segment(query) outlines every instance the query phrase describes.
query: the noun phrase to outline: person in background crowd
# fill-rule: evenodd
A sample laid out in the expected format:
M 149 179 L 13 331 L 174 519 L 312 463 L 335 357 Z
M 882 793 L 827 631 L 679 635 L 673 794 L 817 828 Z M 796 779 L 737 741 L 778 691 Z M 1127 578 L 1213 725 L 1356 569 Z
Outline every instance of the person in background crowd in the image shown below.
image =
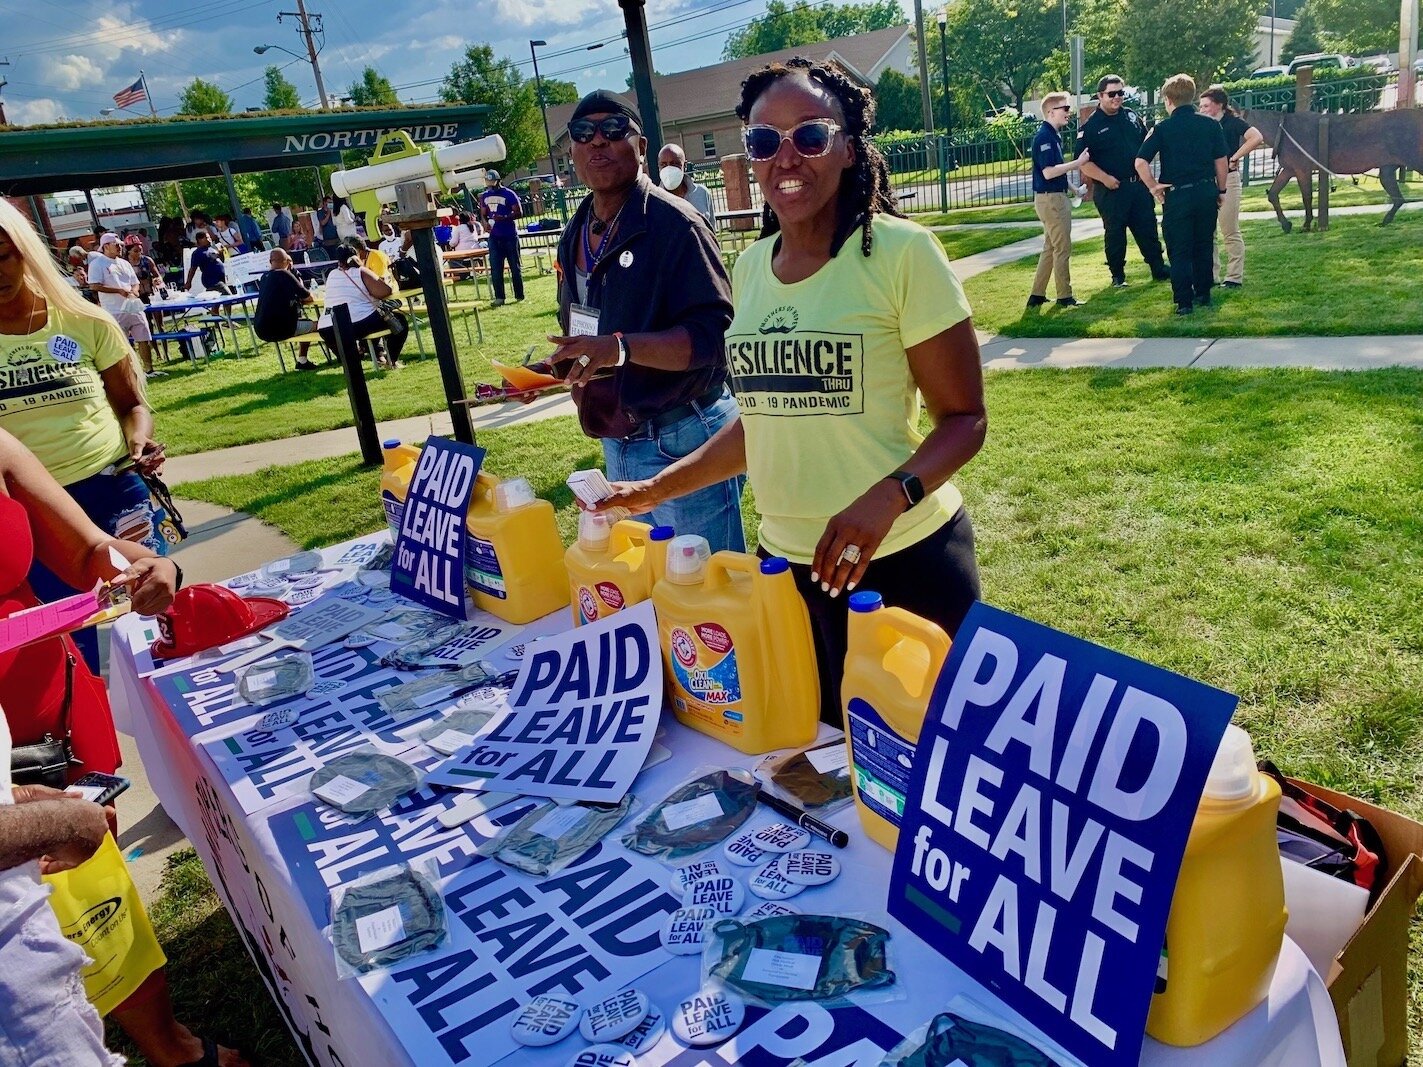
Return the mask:
M 89 286 L 88 275 L 89 252 L 76 242 L 70 246 L 66 255 L 66 263 L 69 279 L 72 286 L 87 298 L 92 298 L 93 302 L 97 303 L 97 297 L 93 295 Z
M 260 225 L 253 215 L 251 207 L 244 207 L 237 221 L 243 244 L 243 252 L 263 251 L 264 247 Z
M 492 169 L 485 172 L 485 187 L 478 197 L 479 209 L 489 228 L 489 267 L 493 296 L 491 307 L 502 306 L 505 302 L 504 267 L 509 267 L 515 302 L 525 299 L 521 267 L 519 238 L 516 221 L 524 215 L 520 197 L 511 189 L 501 184 L 499 172 Z
M 10 434 L 0 429 L 0 617 L 42 602 L 25 578 L 26 570 L 57 574 L 71 587 L 93 588 L 100 580 L 128 589 L 136 612 L 150 615 L 167 609 L 183 579 L 176 564 L 129 540 L 111 536 L 91 521 L 35 456 Z M 74 641 L 66 634 L 0 653 L 0 693 L 4 693 L 4 779 L 9 781 L 10 741 L 28 745 L 58 734 L 66 707 L 74 753 L 80 764 L 71 770 L 71 781 L 89 771 L 114 774 L 121 760 L 112 714 L 102 681 L 74 656 Z M 176 1019 L 164 969 L 158 968 L 111 1013 L 153 1067 L 245 1067 L 246 1061 L 236 1052 L 199 1037 Z M 78 809 L 55 809 L 54 804 L 85 803 L 40 786 L 28 786 L 21 793 L 24 803 L 49 803 L 48 815 L 63 821 L 80 817 L 87 828 L 84 847 L 40 852 L 42 867 L 52 872 L 75 866 L 102 841 L 104 832 L 117 832 L 113 808 L 103 810 L 104 826 Z M 42 969 L 24 975 L 0 974 L 0 989 L 25 978 L 40 987 L 0 1001 L 0 1053 L 8 1052 L 4 1043 L 19 1036 L 10 1023 L 32 1013 L 31 999 L 45 992 L 46 972 Z M 37 1050 L 68 1040 L 76 1050 L 91 1048 L 86 1035 L 48 1033 L 31 1046 L 26 1035 L 20 1058 L 0 1056 L 3 1063 L 71 1065 L 85 1060 L 39 1058 Z M 17 277 L 23 287 L 25 276 L 0 267 L 0 331 L 5 330 L 7 301 Z M 7 903 L 0 897 L 0 943 L 6 939 Z M 61 1000 L 83 995 L 80 988 L 49 990 Z M 10 854 L 0 869 L 32 858 Z M 128 563 L 122 570 L 110 559 L 113 552 Z M 0 885 L 13 890 L 20 886 L 7 878 Z
M 433 230 L 435 241 L 438 247 L 444 250 L 450 250 L 454 227 L 454 217 L 447 207 L 439 210 L 435 226 Z
M 319 257 L 305 255 L 307 251 L 316 249 L 320 243 L 316 236 L 316 211 L 293 207 L 293 218 L 291 244 L 289 250 L 296 253 L 293 258 L 299 263 L 308 258 L 314 259 Z
M 322 247 L 332 256 L 340 240 L 340 235 L 336 219 L 336 214 L 331 195 L 326 195 L 321 200 L 316 213 L 316 225 Z
M 325 286 L 325 306 L 318 323 L 318 330 L 329 349 L 336 350 L 336 337 L 331 315 L 333 308 L 343 305 L 348 306 L 356 339 L 390 328 L 392 332 L 386 340 L 385 366 L 399 367 L 398 360 L 409 333 L 405 316 L 398 312 L 392 317 L 394 326 L 379 314 L 376 305 L 378 301 L 390 298 L 395 291 L 388 283 L 361 266 L 358 250 L 342 243 L 335 248 L 337 267 L 327 275 Z
M 204 291 L 217 291 L 231 296 L 231 288 L 227 285 L 222 258 L 213 247 L 210 234 L 205 230 L 197 230 L 196 235 L 196 246 L 190 256 L 190 264 L 183 288 L 191 290 L 195 274 L 199 275 Z
M 260 277 L 259 294 L 253 317 L 253 328 L 259 339 L 271 342 L 285 341 L 315 333 L 317 326 L 315 321 L 302 315 L 302 308 L 313 304 L 313 297 L 293 269 L 290 255 L 284 249 L 273 249 L 269 256 L 270 269 Z M 305 371 L 318 370 L 317 365 L 308 359 L 310 340 L 299 341 L 295 368 Z
M 242 251 L 242 239 L 240 231 L 227 214 L 219 214 L 216 221 L 217 243 L 216 247 L 220 250 L 225 258 L 237 255 Z
M 168 551 L 148 489 L 137 471 L 160 474 L 164 459 L 163 445 L 154 439 L 153 417 L 144 397 L 142 370 L 110 315 L 82 300 L 64 281 L 42 241 L 19 210 L 0 197 L 0 386 L 33 398 L 34 405 L 8 405 L 0 415 L 0 424 L 32 451 L 96 525 L 111 535 L 136 542 L 162 556 Z M 54 601 L 77 592 L 39 566 L 30 576 L 30 584 L 43 601 Z M 92 627 L 79 633 L 78 642 L 92 670 L 99 670 L 97 635 Z
M 461 213 L 458 217 L 458 224 L 454 229 L 452 237 L 453 251 L 465 251 L 483 248 L 486 232 L 481 222 L 473 216 L 467 213 Z
M 1219 213 L 1219 237 L 1224 239 L 1227 263 L 1223 281 L 1221 274 L 1218 241 L 1213 252 L 1213 278 L 1226 288 L 1239 289 L 1243 284 L 1245 245 L 1240 225 L 1242 186 L 1240 164 L 1253 151 L 1265 142 L 1263 136 L 1257 128 L 1248 125 L 1230 104 L 1226 90 L 1221 85 L 1213 85 L 1200 95 L 1200 113 L 1220 123 L 1228 154 L 1226 191 Z
M 145 304 L 149 304 L 155 289 L 162 282 L 162 274 L 155 261 L 144 250 L 136 238 L 126 243 L 124 250 L 125 257 L 138 276 L 139 288 L 139 297 Z
M 609 501 L 642 513 L 662 501 L 747 470 L 762 514 L 758 553 L 787 558 L 812 621 L 825 722 L 841 723 L 840 685 L 847 644 L 847 592 L 861 586 L 953 633 L 981 591 L 971 522 L 951 478 L 981 450 L 987 428 L 980 353 L 964 293 L 935 235 L 900 216 L 886 163 L 872 142 L 873 95 L 837 66 L 796 57 L 755 72 L 744 81 L 739 106 L 745 151 L 772 213 L 767 231 L 738 258 L 735 269 L 735 318 L 726 335 L 726 352 L 741 413 L 704 445 L 645 481 L 619 484 Z M 777 344 L 800 352 L 827 336 L 850 339 L 834 377 L 775 354 Z M 929 409 L 931 429 L 926 437 L 918 430 L 920 396 Z
M 291 218 L 280 204 L 275 203 L 271 204 L 271 215 L 270 229 L 279 247 L 285 250 L 289 250 L 293 227 Z
M 1080 172 L 1093 183 L 1093 202 L 1104 225 L 1105 253 L 1113 287 L 1125 287 L 1126 234 L 1129 228 L 1140 252 L 1158 282 L 1172 277 L 1163 255 L 1152 198 L 1140 181 L 1135 170 L 1135 155 L 1146 135 L 1145 124 L 1135 111 L 1124 105 L 1125 85 L 1120 77 L 1110 73 L 1099 80 L 1096 109 L 1080 127 L 1077 139 L 1078 157 L 1086 150 L 1090 154 Z
M 385 256 L 388 262 L 392 263 L 402 255 L 409 243 L 399 232 L 393 223 L 383 220 L 378 224 L 381 235 L 379 249 Z
M 188 245 L 195 246 L 198 233 L 206 231 L 216 243 L 217 235 L 212 218 L 204 212 L 195 210 L 185 231 L 185 235 Z
M 351 237 L 342 242 L 356 251 L 360 262 L 368 271 L 385 281 L 390 282 L 390 261 L 384 252 L 377 248 L 372 248 L 362 237 Z
M 1197 113 L 1192 103 L 1196 95 L 1195 81 L 1183 72 L 1168 79 L 1162 88 L 1168 118 L 1157 124 L 1139 149 L 1135 166 L 1141 181 L 1163 206 L 1162 230 L 1171 260 L 1171 284 L 1177 314 L 1184 315 L 1211 303 L 1214 260 L 1214 238 L 1219 207 L 1226 194 L 1227 154 L 1224 134 L 1219 123 Z M 1159 181 L 1152 176 L 1149 164 L 1159 153 L 1161 160 Z
M 1032 184 L 1034 195 L 1034 211 L 1044 227 L 1045 246 L 1039 260 L 1027 305 L 1030 309 L 1047 304 L 1046 290 L 1049 279 L 1055 279 L 1056 301 L 1059 306 L 1070 307 L 1079 303 L 1073 295 L 1070 270 L 1072 213 L 1071 199 L 1066 175 L 1086 162 L 1086 154 L 1072 161 L 1063 161 L 1061 131 L 1071 120 L 1071 107 L 1069 95 L 1060 91 L 1046 94 L 1042 103 L 1043 121 L 1031 145 Z
M 342 241 L 360 236 L 360 229 L 358 225 L 358 220 L 348 201 L 343 199 L 336 210 L 334 218 L 337 229 L 338 236 Z
M 559 240 L 559 322 L 564 334 L 549 339 L 559 347 L 548 363 L 570 383 L 584 433 L 601 440 L 609 479 L 640 484 L 656 477 L 678 457 L 696 451 L 736 417 L 737 406 L 728 389 L 723 337 L 731 317 L 730 288 L 715 237 L 689 203 L 654 186 L 642 171 L 646 145 L 638 113 L 612 92 L 596 91 L 580 99 L 568 126 L 575 170 L 589 190 Z M 740 507 L 744 477 L 730 470 L 695 487 L 695 492 L 667 494 L 650 507 L 655 522 L 706 538 L 712 550 L 745 550 Z
M 123 250 L 121 240 L 117 234 L 110 232 L 100 237 L 100 249 L 104 258 L 94 269 L 89 286 L 99 294 L 100 306 L 113 318 L 120 328 L 135 344 L 145 375 L 150 378 L 154 376 L 151 351 L 151 336 L 145 311 L 128 309 L 127 301 L 139 298 L 140 284 L 136 270 L 122 254 Z
M 687 169 L 684 149 L 677 143 L 668 143 L 660 150 L 658 159 L 660 184 L 664 190 L 689 202 L 716 232 L 715 214 L 710 192 L 705 186 L 694 181 Z

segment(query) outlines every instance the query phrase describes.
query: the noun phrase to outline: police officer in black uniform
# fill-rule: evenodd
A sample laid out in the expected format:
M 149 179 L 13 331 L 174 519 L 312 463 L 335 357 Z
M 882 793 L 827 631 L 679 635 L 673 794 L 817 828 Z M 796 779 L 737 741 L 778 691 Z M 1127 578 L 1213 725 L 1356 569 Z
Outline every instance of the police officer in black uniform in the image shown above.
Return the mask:
M 1163 206 L 1162 230 L 1171 259 L 1170 276 L 1177 314 L 1190 314 L 1195 306 L 1209 306 L 1214 266 L 1214 237 L 1219 206 L 1227 192 L 1227 150 L 1220 124 L 1198 113 L 1193 105 L 1196 87 L 1190 75 L 1182 73 L 1168 79 L 1162 89 L 1168 116 L 1152 130 L 1139 149 L 1135 163 L 1137 176 Z M 1149 164 L 1159 153 L 1161 160 L 1159 181 L 1152 176 Z
M 1147 134 L 1145 123 L 1133 110 L 1123 105 L 1125 87 L 1121 77 L 1109 74 L 1100 79 L 1097 93 L 1098 107 L 1078 129 L 1077 156 L 1087 149 L 1091 160 L 1082 166 L 1082 174 L 1093 181 L 1093 202 L 1104 224 L 1106 258 L 1114 287 L 1125 287 L 1126 232 L 1129 228 L 1143 257 L 1157 281 L 1170 278 L 1169 266 L 1164 262 L 1152 197 L 1140 182 L 1134 167 L 1136 154 Z

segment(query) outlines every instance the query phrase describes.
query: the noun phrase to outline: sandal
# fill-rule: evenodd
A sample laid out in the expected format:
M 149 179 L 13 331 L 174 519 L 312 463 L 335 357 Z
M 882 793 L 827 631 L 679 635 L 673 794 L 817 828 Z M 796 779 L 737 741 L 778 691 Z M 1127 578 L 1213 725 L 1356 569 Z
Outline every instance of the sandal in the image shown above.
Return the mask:
M 202 1037 L 203 1054 L 202 1058 L 184 1067 L 219 1067 L 219 1047 L 216 1042 L 209 1038 Z

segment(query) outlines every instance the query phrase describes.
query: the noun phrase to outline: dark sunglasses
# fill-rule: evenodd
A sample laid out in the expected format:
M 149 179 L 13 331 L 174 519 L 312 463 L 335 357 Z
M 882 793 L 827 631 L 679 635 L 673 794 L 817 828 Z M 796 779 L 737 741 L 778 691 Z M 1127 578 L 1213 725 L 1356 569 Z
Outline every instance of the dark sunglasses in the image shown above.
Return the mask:
M 1112 98 L 1123 98 L 1126 94 L 1125 90 L 1119 89 L 1117 90 L 1111 90 L 1106 92 L 1105 96 Z
M 801 123 L 788 131 L 783 131 L 776 127 L 762 124 L 748 126 L 743 129 L 743 143 L 748 159 L 754 162 L 767 161 L 776 155 L 783 141 L 789 140 L 796 152 L 804 158 L 822 157 L 830 151 L 835 135 L 842 128 L 829 119 L 812 119 Z
M 1071 105 L 1059 105 L 1048 110 L 1052 111 L 1056 111 L 1060 110 L 1071 111 Z
M 625 139 L 635 128 L 634 124 L 626 115 L 610 115 L 595 122 L 590 119 L 579 119 L 571 121 L 568 126 L 569 135 L 573 142 L 585 144 L 591 142 L 599 131 L 607 141 L 619 141 Z

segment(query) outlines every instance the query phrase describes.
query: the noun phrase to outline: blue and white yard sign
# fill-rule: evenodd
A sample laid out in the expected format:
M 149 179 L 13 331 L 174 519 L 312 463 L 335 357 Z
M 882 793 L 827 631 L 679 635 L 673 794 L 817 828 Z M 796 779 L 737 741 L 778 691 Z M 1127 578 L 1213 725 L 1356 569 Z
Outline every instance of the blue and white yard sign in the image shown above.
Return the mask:
M 426 441 L 410 483 L 392 561 L 390 589 L 422 605 L 458 619 L 467 618 L 464 571 L 465 526 L 468 507 L 485 450 L 432 435 Z
M 1237 701 L 1227 693 L 979 603 L 970 610 L 935 689 L 919 743 L 891 878 L 889 910 L 899 920 L 1091 1067 L 1134 1067 L 1138 1062 L 1176 878 L 1209 767 Z

